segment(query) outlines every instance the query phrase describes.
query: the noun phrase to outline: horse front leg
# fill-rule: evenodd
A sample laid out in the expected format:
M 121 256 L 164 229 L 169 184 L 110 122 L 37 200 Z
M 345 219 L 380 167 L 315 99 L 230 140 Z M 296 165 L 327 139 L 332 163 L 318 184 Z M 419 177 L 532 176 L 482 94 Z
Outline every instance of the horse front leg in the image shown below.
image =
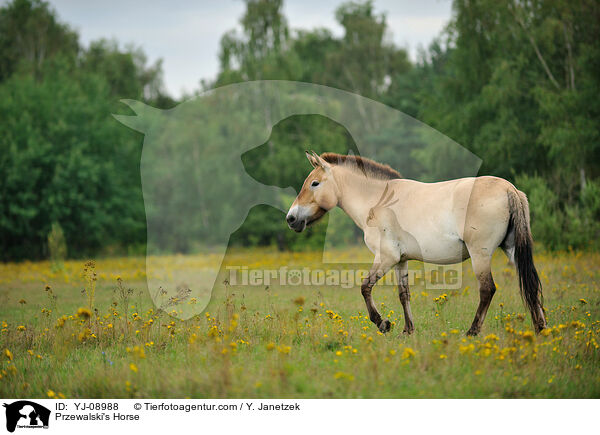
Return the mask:
M 390 262 L 384 262 L 379 264 L 374 264 L 369 272 L 368 276 L 364 278 L 361 287 L 361 292 L 365 301 L 369 316 L 369 319 L 376 325 L 382 333 L 386 333 L 390 331 L 391 327 L 391 323 L 388 319 L 383 320 L 375 305 L 372 296 L 372 289 L 376 282 L 389 271 L 393 264 Z
M 399 298 L 402 304 L 404 313 L 405 325 L 403 332 L 407 334 L 414 332 L 414 327 L 410 303 L 410 295 L 408 279 L 408 262 L 406 261 L 399 264 L 396 269 L 398 282 L 398 288 Z

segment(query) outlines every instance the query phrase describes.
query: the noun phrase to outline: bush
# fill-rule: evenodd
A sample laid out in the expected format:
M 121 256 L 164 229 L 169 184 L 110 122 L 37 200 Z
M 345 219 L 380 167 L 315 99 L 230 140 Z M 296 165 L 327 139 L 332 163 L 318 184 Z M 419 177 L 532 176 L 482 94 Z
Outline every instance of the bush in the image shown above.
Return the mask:
M 574 204 L 568 204 L 560 199 L 550 187 L 547 181 L 537 176 L 524 176 L 518 176 L 516 181 L 517 187 L 528 195 L 530 207 L 532 232 L 536 241 L 541 243 L 547 248 L 553 250 L 562 250 L 570 248 L 595 249 L 600 247 L 599 239 L 600 231 L 600 184 L 596 181 L 588 181 L 587 185 Z

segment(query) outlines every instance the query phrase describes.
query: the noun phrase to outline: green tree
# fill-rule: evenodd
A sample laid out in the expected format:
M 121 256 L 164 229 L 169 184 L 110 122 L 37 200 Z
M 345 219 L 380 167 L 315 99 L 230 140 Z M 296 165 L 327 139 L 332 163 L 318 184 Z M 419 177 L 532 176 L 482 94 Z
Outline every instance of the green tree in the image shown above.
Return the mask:
M 11 75 L 18 70 L 39 74 L 45 61 L 59 53 L 72 58 L 76 57 L 79 51 L 79 47 L 77 34 L 66 25 L 58 22 L 48 3 L 40 0 L 15 0 L 0 9 L 0 82 L 7 79 Z
M 514 180 L 517 175 L 528 175 L 533 178 L 519 177 L 536 192 L 551 191 L 552 195 L 536 194 L 536 200 L 545 200 L 549 204 L 533 205 L 531 210 L 555 210 L 552 215 L 543 216 L 545 212 L 537 213 L 545 221 L 542 239 L 552 247 L 566 247 L 571 241 L 576 246 L 590 246 L 582 240 L 598 239 L 594 225 L 573 226 L 572 222 L 584 222 L 596 214 L 588 197 L 595 195 L 595 188 L 586 194 L 587 185 L 598 176 L 600 111 L 597 99 L 592 96 L 598 93 L 600 53 L 595 43 L 600 35 L 598 3 L 594 1 L 569 2 L 557 0 L 495 2 L 488 0 L 455 0 L 453 4 L 454 15 L 445 36 L 449 42 L 441 53 L 430 52 L 429 70 L 438 59 L 443 59 L 443 67 L 435 73 L 430 92 L 419 94 L 420 117 L 471 150 L 483 159 L 482 173 L 497 175 Z M 586 236 L 580 237 L 575 234 L 582 229 Z
M 28 258 L 46 255 L 46 242 L 52 223 L 57 222 L 63 228 L 69 251 L 73 255 L 90 253 L 111 243 L 131 243 L 142 241 L 144 224 L 143 204 L 135 164 L 139 159 L 139 142 L 132 133 L 125 130 L 109 116 L 113 105 L 106 82 L 97 76 L 84 75 L 74 80 L 72 70 L 57 58 L 44 66 L 41 80 L 36 80 L 31 76 L 13 76 L 0 86 L 0 117 L 4 120 L 0 125 L 0 172 L 3 176 L 0 186 L 0 236 L 3 258 Z
M 282 13 L 283 0 L 246 0 L 246 11 L 240 20 L 242 27 L 242 35 L 238 35 L 236 31 L 230 31 L 222 37 L 219 57 L 221 70 L 215 85 L 222 85 L 241 81 L 292 78 L 294 69 L 289 56 L 285 55 L 287 51 L 289 42 L 289 31 L 286 20 Z
M 162 91 L 160 63 L 148 66 L 142 52 L 134 49 L 120 50 L 117 44 L 104 41 L 93 42 L 87 51 L 79 46 L 77 34 L 66 25 L 59 22 L 47 3 L 36 0 L 16 0 L 0 8 L 0 182 L 0 242 L 2 259 L 39 258 L 49 254 L 49 240 L 55 240 L 55 228 L 61 228 L 69 255 L 77 256 L 94 253 L 113 246 L 141 245 L 145 240 L 145 221 L 139 174 L 140 136 L 122 126 L 110 114 L 120 109 L 118 98 L 148 99 L 159 105 L 173 103 Z

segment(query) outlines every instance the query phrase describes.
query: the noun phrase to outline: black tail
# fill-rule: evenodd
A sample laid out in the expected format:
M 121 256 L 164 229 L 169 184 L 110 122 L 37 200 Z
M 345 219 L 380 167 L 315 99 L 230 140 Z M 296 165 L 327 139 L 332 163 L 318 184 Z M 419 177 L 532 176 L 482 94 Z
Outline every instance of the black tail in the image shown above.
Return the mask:
M 515 232 L 515 262 L 519 278 L 519 283 L 521 295 L 532 314 L 537 312 L 537 306 L 541 307 L 543 298 L 542 293 L 542 285 L 533 261 L 533 241 L 530 226 L 529 211 L 529 207 L 526 195 L 516 189 L 508 192 L 511 225 Z

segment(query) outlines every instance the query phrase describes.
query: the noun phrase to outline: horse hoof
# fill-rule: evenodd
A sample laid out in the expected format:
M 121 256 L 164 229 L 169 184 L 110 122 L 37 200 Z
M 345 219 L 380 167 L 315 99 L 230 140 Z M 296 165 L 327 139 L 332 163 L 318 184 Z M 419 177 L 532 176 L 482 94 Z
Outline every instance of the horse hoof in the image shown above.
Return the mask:
M 467 332 L 467 336 L 475 336 L 479 334 L 479 331 L 476 330 L 471 328 Z
M 386 333 L 390 331 L 391 327 L 391 323 L 388 319 L 384 320 L 379 324 L 379 329 L 382 333 Z
M 414 328 L 409 329 L 405 328 L 403 331 L 403 333 L 407 335 L 411 335 L 414 331 Z

